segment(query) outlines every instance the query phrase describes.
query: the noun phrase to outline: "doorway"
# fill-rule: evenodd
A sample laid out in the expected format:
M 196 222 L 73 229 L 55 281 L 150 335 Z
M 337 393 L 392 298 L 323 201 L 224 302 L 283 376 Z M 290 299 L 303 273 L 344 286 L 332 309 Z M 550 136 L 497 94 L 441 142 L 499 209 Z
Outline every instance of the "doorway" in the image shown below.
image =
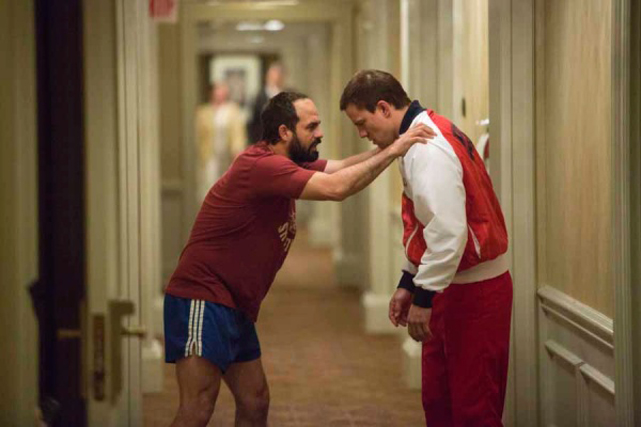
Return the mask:
M 37 86 L 38 124 L 39 215 L 40 277 L 31 289 L 38 320 L 40 341 L 39 364 L 40 405 L 44 418 L 54 426 L 85 426 L 87 422 L 83 377 L 83 311 L 85 296 L 85 254 L 84 165 L 83 104 L 82 5 L 80 0 L 52 2 L 47 0 L 37 0 L 36 5 Z

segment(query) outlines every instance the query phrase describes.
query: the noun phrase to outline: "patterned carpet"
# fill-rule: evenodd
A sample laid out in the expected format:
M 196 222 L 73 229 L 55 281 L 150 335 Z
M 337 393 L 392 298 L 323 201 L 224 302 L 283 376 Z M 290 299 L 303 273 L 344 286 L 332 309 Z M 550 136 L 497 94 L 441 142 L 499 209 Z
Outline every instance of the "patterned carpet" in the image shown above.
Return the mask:
M 335 284 L 330 250 L 313 249 L 306 245 L 304 232 L 300 234 L 286 262 L 263 305 L 257 325 L 263 353 L 263 362 L 270 386 L 271 400 L 269 422 L 271 427 L 290 426 L 424 426 L 424 421 L 419 392 L 406 389 L 401 380 L 401 351 L 398 336 L 368 336 L 363 333 L 363 315 L 357 291 L 339 289 Z M 178 404 L 178 394 L 173 365 L 165 365 L 165 393 L 146 395 L 144 399 L 144 426 L 167 426 L 173 418 Z M 233 426 L 235 408 L 231 394 L 223 384 L 211 426 Z

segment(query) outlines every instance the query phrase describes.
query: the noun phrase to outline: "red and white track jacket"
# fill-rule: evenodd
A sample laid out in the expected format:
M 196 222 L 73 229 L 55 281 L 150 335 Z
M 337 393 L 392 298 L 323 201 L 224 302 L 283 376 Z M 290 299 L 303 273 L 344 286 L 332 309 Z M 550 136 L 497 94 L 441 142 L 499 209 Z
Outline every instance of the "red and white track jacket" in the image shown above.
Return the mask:
M 508 239 L 503 214 L 483 162 L 469 138 L 447 119 L 421 107 L 415 100 L 410 106 L 401 125 L 400 134 L 419 123 L 424 123 L 436 132 L 437 136 L 426 144 L 415 144 L 399 161 L 404 187 L 402 202 L 402 215 L 404 226 L 403 241 L 408 262 L 406 268 L 407 273 L 415 275 L 413 281 L 416 286 L 429 291 L 442 291 L 452 283 L 473 283 L 496 277 L 508 271 L 507 249 Z

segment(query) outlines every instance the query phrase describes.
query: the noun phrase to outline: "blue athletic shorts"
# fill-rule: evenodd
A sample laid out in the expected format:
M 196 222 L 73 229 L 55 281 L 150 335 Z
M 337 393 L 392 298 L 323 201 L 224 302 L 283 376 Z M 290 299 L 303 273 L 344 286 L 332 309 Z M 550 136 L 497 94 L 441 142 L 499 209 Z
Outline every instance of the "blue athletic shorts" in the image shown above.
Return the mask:
M 218 304 L 201 300 L 186 299 L 166 294 L 164 301 L 164 316 L 165 358 L 167 363 L 174 363 L 181 358 L 193 355 L 197 355 L 205 358 L 215 365 L 224 373 L 231 363 L 255 360 L 261 356 L 260 346 L 254 324 L 246 315 L 237 310 Z

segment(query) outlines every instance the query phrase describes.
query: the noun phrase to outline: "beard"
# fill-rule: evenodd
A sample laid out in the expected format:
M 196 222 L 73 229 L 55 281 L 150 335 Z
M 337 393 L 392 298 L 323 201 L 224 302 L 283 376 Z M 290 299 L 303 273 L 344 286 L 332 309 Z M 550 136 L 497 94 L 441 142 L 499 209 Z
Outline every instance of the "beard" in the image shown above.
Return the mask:
M 297 164 L 307 163 L 316 161 L 319 157 L 319 153 L 315 149 L 316 146 L 321 143 L 321 138 L 318 138 L 313 141 L 308 148 L 303 147 L 295 132 L 290 146 L 288 154 L 290 159 Z

